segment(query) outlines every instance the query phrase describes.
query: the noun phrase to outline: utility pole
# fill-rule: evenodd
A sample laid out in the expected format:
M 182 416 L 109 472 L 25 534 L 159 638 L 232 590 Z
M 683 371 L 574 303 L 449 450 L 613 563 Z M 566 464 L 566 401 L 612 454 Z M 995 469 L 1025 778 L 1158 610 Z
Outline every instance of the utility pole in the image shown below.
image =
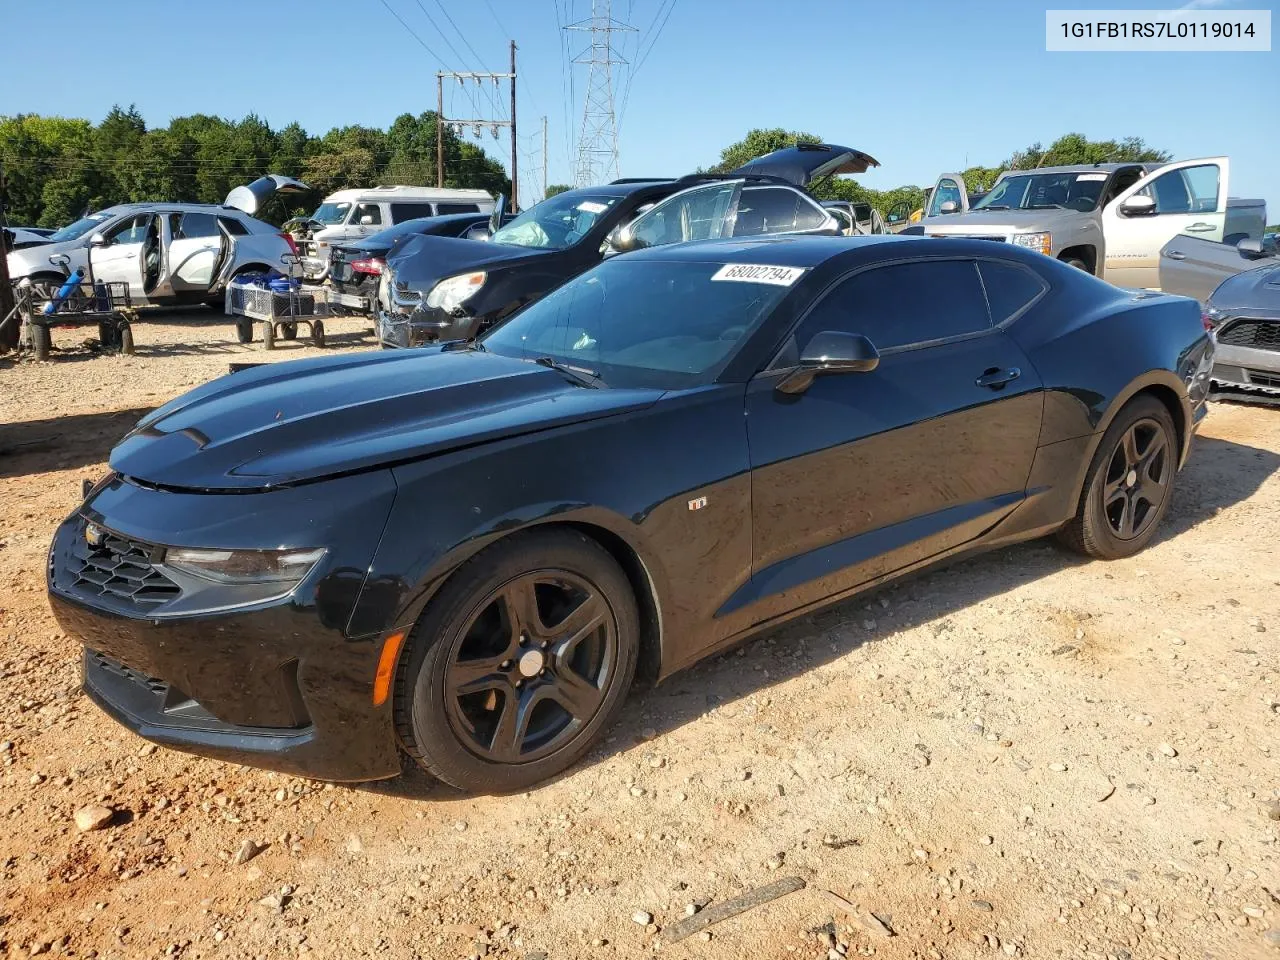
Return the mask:
M 516 45 L 513 40 L 510 45 L 511 69 L 510 73 L 468 72 L 441 72 L 437 74 L 438 92 L 437 161 L 437 186 L 444 186 L 443 131 L 446 124 L 453 126 L 456 133 L 466 126 L 474 127 L 477 136 L 482 128 L 490 130 L 496 138 L 498 129 L 509 128 L 511 135 L 511 176 L 512 182 L 511 207 L 515 208 L 517 197 L 516 83 Z M 509 120 L 498 120 L 483 118 L 446 118 L 443 113 L 443 82 L 447 79 L 456 80 L 461 86 L 470 81 L 479 85 L 485 82 L 491 82 L 496 90 L 500 80 L 510 80 L 510 103 L 511 115 Z
M 437 73 L 438 108 L 437 113 L 437 188 L 444 188 L 443 141 L 443 127 L 444 123 L 443 110 L 443 74 Z
M 589 64 L 589 75 L 576 163 L 575 182 L 577 186 L 588 186 L 604 180 L 615 179 L 619 174 L 617 127 L 613 86 L 613 67 L 628 63 L 612 46 L 613 33 L 634 32 L 635 27 L 611 18 L 611 0 L 592 0 L 592 17 L 567 26 L 566 30 L 591 33 L 590 47 L 573 59 L 574 63 Z
M 514 212 L 518 208 L 517 132 L 516 123 L 516 44 L 513 39 L 510 43 L 510 126 L 511 148 L 511 179 L 512 183 L 511 208 Z
M 11 315 L 15 309 L 13 294 L 7 262 L 8 242 L 6 237 L 7 221 L 6 211 L 7 199 L 7 189 L 3 161 L 0 159 L 0 353 L 17 347 L 19 339 L 19 325 Z
M 548 142 L 548 118 L 544 114 L 543 119 L 542 157 L 543 161 L 543 184 L 542 199 L 546 198 L 548 183 L 548 156 L 547 152 Z

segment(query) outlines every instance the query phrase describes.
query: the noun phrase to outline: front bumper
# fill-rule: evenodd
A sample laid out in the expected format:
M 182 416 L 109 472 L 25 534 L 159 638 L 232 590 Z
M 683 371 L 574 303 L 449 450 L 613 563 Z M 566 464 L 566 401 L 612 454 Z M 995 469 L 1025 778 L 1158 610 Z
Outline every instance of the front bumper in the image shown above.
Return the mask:
M 1280 351 L 1238 346 L 1219 344 L 1215 356 L 1211 377 L 1213 382 L 1249 391 L 1280 396 Z
M 261 494 L 237 497 L 174 493 L 140 488 L 116 478 L 58 528 L 49 555 L 48 584 L 50 605 L 63 630 L 84 640 L 84 690 L 111 717 L 145 738 L 186 752 L 326 780 L 357 781 L 392 777 L 401 772 L 389 702 L 375 708 L 371 694 L 383 633 L 349 636 L 346 627 L 355 608 L 391 499 L 380 495 L 378 475 L 362 475 L 366 503 L 353 511 L 355 519 L 328 523 L 316 520 L 315 487 Z M 175 542 L 178 536 L 157 536 L 153 525 L 169 526 L 177 515 L 189 516 L 190 529 L 202 528 L 210 543 L 236 548 L 256 525 L 255 543 L 276 541 L 306 513 L 340 546 L 289 596 L 242 609 L 186 615 L 165 615 L 165 603 L 143 603 L 130 596 L 129 578 L 143 582 L 137 550 L 127 555 L 111 590 L 93 582 L 101 564 L 85 576 L 83 541 L 87 519 L 137 543 Z M 356 483 L 331 482 L 352 489 L 332 492 L 355 494 Z M 372 536 L 344 528 L 371 525 Z M 207 517 L 218 513 L 231 518 L 221 524 Z M 189 512 L 204 509 L 204 519 Z
M 379 312 L 377 316 L 378 333 L 382 346 L 388 348 L 407 348 L 443 341 L 471 339 L 480 331 L 481 322 L 479 317 L 453 315 L 435 308 L 418 308 L 411 314 Z

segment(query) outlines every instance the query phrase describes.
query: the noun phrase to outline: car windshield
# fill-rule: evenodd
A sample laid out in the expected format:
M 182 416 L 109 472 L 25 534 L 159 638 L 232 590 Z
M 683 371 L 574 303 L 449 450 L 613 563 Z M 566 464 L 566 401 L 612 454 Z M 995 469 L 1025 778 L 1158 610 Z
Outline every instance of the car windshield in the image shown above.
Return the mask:
M 48 238 L 53 242 L 63 242 L 77 239 L 99 226 L 111 216 L 105 212 L 87 216 L 57 230 Z
M 341 224 L 346 218 L 347 214 L 351 208 L 351 202 L 325 202 L 311 215 L 311 219 L 325 225 L 334 225 Z
M 620 201 L 621 197 L 604 195 L 585 195 L 575 192 L 559 194 L 542 201 L 520 215 L 491 236 L 490 242 L 542 249 L 566 249 L 583 238 L 607 210 Z
M 1013 175 L 1001 179 L 990 192 L 971 208 L 972 210 L 1037 209 L 1070 209 L 1082 212 L 1095 210 L 1109 175 L 1102 171 L 1074 171 L 1059 173 Z
M 714 382 L 742 342 L 755 330 L 803 271 L 795 268 L 680 261 L 629 260 L 622 258 L 608 261 L 574 279 L 494 329 L 480 340 L 485 350 L 522 359 L 550 358 L 611 387 L 650 387 L 676 389 Z

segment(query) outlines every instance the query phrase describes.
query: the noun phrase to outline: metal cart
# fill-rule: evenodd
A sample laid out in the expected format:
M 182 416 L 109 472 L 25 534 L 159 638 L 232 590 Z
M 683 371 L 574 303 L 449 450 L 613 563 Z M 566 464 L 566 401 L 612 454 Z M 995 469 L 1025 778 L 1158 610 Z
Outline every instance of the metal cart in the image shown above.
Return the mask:
M 273 349 L 277 339 L 296 339 L 299 325 L 305 325 L 313 346 L 325 347 L 324 318 L 327 314 L 323 288 L 300 286 L 286 290 L 273 290 L 249 281 L 233 281 L 226 287 L 225 314 L 236 317 L 237 340 L 241 343 L 252 343 L 254 321 L 260 322 L 262 341 L 265 349 Z
M 16 311 L 21 320 L 20 343 L 31 350 L 36 360 L 47 360 L 52 346 L 52 328 L 97 326 L 100 341 L 104 349 L 130 355 L 135 353 L 131 322 L 137 318 L 136 310 L 132 307 L 128 282 L 84 281 L 77 283 L 69 280 L 61 285 L 20 280 L 13 284 Z

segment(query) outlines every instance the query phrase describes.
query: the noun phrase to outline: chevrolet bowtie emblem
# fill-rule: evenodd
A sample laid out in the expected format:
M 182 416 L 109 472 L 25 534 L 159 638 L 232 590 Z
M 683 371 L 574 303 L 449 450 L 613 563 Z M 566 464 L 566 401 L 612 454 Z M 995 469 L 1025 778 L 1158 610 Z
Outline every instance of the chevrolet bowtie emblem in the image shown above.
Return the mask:
M 96 548 L 101 546 L 105 539 L 105 531 L 97 525 L 92 523 L 88 523 L 85 528 L 84 535 L 86 543 L 92 548 Z

